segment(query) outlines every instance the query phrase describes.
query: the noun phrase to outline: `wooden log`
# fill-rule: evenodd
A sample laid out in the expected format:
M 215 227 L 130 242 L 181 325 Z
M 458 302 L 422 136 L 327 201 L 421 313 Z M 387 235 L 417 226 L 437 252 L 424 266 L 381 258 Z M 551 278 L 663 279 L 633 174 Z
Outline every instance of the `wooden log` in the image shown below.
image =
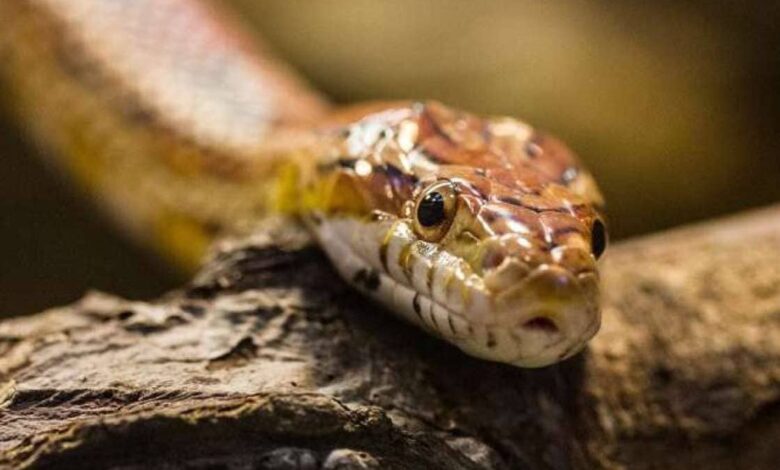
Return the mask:
M 0 323 L 0 467 L 81 466 L 304 469 L 381 468 L 745 468 L 774 468 L 780 456 L 780 232 L 779 206 L 615 245 L 605 259 L 603 269 L 605 291 L 603 328 L 586 352 L 560 365 L 530 371 L 476 360 L 390 316 L 340 283 L 329 263 L 294 224 L 280 220 L 265 221 L 248 235 L 221 241 L 199 275 L 190 284 L 153 302 L 134 302 L 95 292 L 73 305 Z

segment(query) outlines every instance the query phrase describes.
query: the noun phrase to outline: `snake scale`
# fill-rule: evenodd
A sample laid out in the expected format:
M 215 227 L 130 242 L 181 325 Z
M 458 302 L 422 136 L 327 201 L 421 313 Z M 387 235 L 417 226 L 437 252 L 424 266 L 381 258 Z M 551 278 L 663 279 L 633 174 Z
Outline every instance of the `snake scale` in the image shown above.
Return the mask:
M 429 101 L 377 103 L 335 108 L 314 92 L 240 27 L 239 20 L 210 2 L 193 0 L 1 0 L 0 5 L 0 74 L 5 84 L 4 102 L 55 165 L 74 177 L 126 230 L 186 266 L 194 267 L 212 237 L 273 211 L 300 218 L 345 280 L 398 315 L 474 356 L 524 367 L 544 366 L 574 355 L 599 330 L 600 318 L 597 260 L 607 246 L 601 196 L 592 176 L 563 143 L 514 118 L 482 117 Z

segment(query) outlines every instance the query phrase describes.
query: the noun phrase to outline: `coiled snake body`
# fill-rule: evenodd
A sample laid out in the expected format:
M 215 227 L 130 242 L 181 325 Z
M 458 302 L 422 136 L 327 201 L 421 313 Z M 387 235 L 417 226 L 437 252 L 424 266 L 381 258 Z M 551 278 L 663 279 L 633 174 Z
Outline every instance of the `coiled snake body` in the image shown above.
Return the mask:
M 0 4 L 0 71 L 7 87 L 6 101 L 36 140 L 52 151 L 56 164 L 74 174 L 127 230 L 186 264 L 194 264 L 213 235 L 272 211 L 290 213 L 305 222 L 344 279 L 403 317 L 475 356 L 522 366 L 544 366 L 575 354 L 599 328 L 597 259 L 605 249 L 606 233 L 600 216 L 601 196 L 592 178 L 565 145 L 513 118 L 480 117 L 433 102 L 376 103 L 334 110 L 246 36 L 227 14 L 197 0 L 3 0 Z

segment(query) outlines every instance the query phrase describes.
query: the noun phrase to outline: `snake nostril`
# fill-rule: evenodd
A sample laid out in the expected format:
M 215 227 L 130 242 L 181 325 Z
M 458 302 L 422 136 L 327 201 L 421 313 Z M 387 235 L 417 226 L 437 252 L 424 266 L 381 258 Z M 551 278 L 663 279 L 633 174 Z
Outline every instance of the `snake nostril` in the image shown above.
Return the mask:
M 558 328 L 556 324 L 550 319 L 546 317 L 535 317 L 523 323 L 522 327 L 529 330 L 543 332 L 549 334 L 554 334 L 559 332 Z

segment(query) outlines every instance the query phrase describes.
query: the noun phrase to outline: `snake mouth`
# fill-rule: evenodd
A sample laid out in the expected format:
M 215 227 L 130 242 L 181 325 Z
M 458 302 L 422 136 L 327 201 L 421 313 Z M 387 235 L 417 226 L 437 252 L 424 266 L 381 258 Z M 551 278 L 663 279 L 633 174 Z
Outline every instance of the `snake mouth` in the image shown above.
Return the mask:
M 539 332 L 544 334 L 553 335 L 558 333 L 559 329 L 555 322 L 548 316 L 541 315 L 541 316 L 534 317 L 522 323 L 521 328 L 527 330 Z
M 580 351 L 597 330 L 593 325 L 599 323 L 597 316 L 588 315 L 585 311 L 581 310 L 573 314 L 588 319 L 575 330 L 559 326 L 560 320 L 552 320 L 562 316 L 560 312 L 538 312 L 529 320 L 522 322 L 512 330 L 510 336 L 516 341 L 523 353 L 513 360 L 512 363 L 529 367 L 541 367 L 570 357 Z

